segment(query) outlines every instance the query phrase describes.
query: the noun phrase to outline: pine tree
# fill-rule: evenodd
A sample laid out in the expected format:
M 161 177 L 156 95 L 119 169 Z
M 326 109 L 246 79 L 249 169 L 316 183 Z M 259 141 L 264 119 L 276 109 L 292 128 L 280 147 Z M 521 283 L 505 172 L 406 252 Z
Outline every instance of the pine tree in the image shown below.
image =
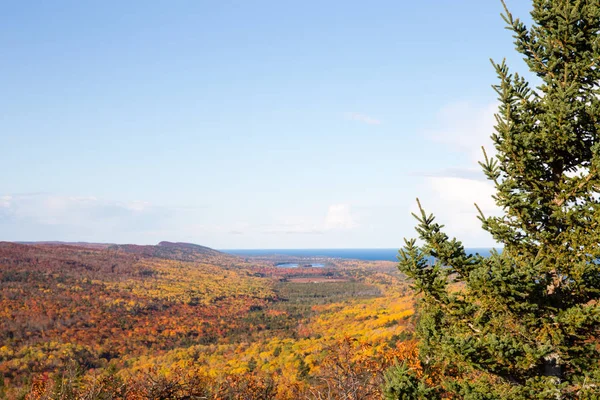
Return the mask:
M 500 103 L 492 138 L 497 154 L 489 156 L 483 151 L 482 170 L 496 188 L 495 200 L 502 212 L 502 216 L 479 216 L 483 227 L 504 249 L 488 257 L 467 254 L 461 242 L 444 234 L 442 226 L 420 208 L 417 230 L 422 246 L 408 239 L 399 256 L 399 269 L 412 279 L 414 288 L 420 293 L 418 334 L 421 341 L 420 355 L 423 371 L 414 372 L 402 367 L 395 369 L 405 377 L 387 377 L 386 397 L 390 399 L 451 398 L 475 399 L 600 399 L 600 79 L 600 0 L 534 0 L 531 27 L 512 16 L 506 7 L 502 16 L 513 33 L 517 51 L 522 54 L 538 86 L 534 90 L 523 77 L 510 72 L 506 62 L 493 64 L 500 80 L 494 87 Z

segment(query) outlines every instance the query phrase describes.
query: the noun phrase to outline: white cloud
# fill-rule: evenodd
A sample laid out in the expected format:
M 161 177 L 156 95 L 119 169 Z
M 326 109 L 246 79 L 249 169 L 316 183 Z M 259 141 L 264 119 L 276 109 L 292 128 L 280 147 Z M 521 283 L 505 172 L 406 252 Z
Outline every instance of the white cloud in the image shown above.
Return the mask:
M 419 195 L 421 203 L 427 213 L 433 213 L 438 223 L 445 225 L 444 232 L 451 237 L 455 237 L 463 242 L 467 247 L 486 247 L 496 245 L 490 235 L 482 229 L 475 203 L 479 206 L 485 216 L 499 215 L 500 211 L 492 198 L 494 187 L 488 183 L 477 180 L 453 177 L 432 177 L 426 179 Z M 410 211 L 418 215 L 417 205 L 413 204 Z
M 328 212 L 325 221 L 324 226 L 326 230 L 341 229 L 352 229 L 358 226 L 352 215 L 351 210 L 351 206 L 347 204 L 335 204 L 329 206 Z
M 475 164 L 483 159 L 481 147 L 484 146 L 489 156 L 495 153 L 490 137 L 494 131 L 495 119 L 494 115 L 497 111 L 497 104 L 475 105 L 468 102 L 457 102 L 445 106 L 438 112 L 434 129 L 428 135 L 432 141 L 447 145 L 449 149 L 455 152 L 463 153 L 469 157 L 469 160 Z
M 437 115 L 434 129 L 430 130 L 428 136 L 432 142 L 445 144 L 449 151 L 455 154 L 458 165 L 452 165 L 437 171 L 425 173 L 423 184 L 419 191 L 419 197 L 426 212 L 434 214 L 438 222 L 445 225 L 444 231 L 451 237 L 456 237 L 470 247 L 484 247 L 496 245 L 490 235 L 481 229 L 481 223 L 478 218 L 475 202 L 486 216 L 497 215 L 501 212 L 492 198 L 495 190 L 491 182 L 487 181 L 477 162 L 483 159 L 481 145 L 485 146 L 488 157 L 495 154 L 490 137 L 495 123 L 494 114 L 497 110 L 497 104 L 491 104 L 480 106 L 465 102 L 457 102 L 443 107 Z M 418 209 L 414 203 L 411 208 L 412 213 Z
M 5 195 L 0 198 L 4 224 L 10 223 L 19 225 L 42 226 L 59 226 L 75 228 L 98 229 L 109 229 L 117 227 L 126 228 L 134 228 L 135 224 L 140 222 L 140 218 L 156 218 L 164 214 L 165 210 L 153 206 L 146 202 L 127 202 L 105 201 L 93 197 L 71 196 L 64 196 L 48 194 L 26 194 L 22 195 Z
M 349 112 L 345 114 L 345 115 L 347 119 L 364 123 L 371 125 L 379 125 L 382 123 L 381 120 L 372 117 L 361 113 L 351 112 Z
M 141 201 L 131 201 L 133 202 L 125 203 L 123 206 L 129 210 L 137 212 L 140 212 L 152 207 L 152 206 L 149 202 Z
M 228 247 L 232 239 L 252 243 L 259 243 L 261 234 L 292 235 L 317 235 L 346 232 L 358 226 L 349 204 L 334 204 L 322 208 L 322 215 L 289 216 L 274 220 L 264 219 L 264 223 L 245 221 L 243 212 L 236 220 L 223 220 L 215 216 L 209 207 L 168 207 L 158 206 L 146 201 L 121 201 L 105 200 L 94 197 L 69 196 L 41 193 L 0 195 L 0 240 L 53 240 L 126 243 L 155 243 L 162 240 L 187 241 L 215 247 Z
M 7 208 L 9 208 L 11 205 L 12 196 L 11 196 L 5 195 L 7 196 L 0 196 L 0 207 Z
M 496 206 L 491 196 L 493 195 L 494 189 L 492 185 L 481 181 L 469 179 L 453 177 L 434 177 L 427 180 L 431 187 L 447 205 L 455 205 L 461 213 L 467 209 L 471 210 L 474 206 L 475 202 L 483 210 L 492 211 Z
M 267 226 L 262 229 L 263 233 L 278 234 L 323 234 L 327 232 L 349 230 L 355 229 L 359 226 L 354 217 L 350 204 L 331 204 L 328 209 L 324 219 L 320 220 L 310 217 L 287 216 L 281 220 L 281 223 Z

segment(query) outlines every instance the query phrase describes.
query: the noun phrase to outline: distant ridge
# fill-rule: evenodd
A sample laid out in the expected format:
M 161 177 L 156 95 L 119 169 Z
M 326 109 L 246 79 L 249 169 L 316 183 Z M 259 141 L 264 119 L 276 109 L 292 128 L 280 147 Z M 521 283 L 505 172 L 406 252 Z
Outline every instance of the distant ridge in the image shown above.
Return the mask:
M 158 246 L 170 248 L 177 248 L 188 249 L 198 251 L 206 251 L 220 253 L 219 251 L 213 249 L 208 247 L 195 244 L 191 243 L 162 241 L 158 243 Z
M 162 241 L 156 245 L 144 245 L 122 244 L 115 244 L 108 247 L 109 250 L 115 250 L 138 255 L 144 257 L 152 257 L 184 261 L 198 261 L 207 257 L 213 257 L 217 256 L 224 257 L 231 257 L 231 256 L 208 247 L 195 244 L 175 242 Z
M 61 241 L 41 241 L 39 242 L 13 242 L 16 244 L 23 245 L 61 247 L 67 246 L 85 248 L 99 250 L 107 250 L 118 251 L 143 257 L 151 257 L 183 261 L 200 261 L 205 260 L 209 257 L 234 258 L 237 256 L 224 253 L 205 246 L 189 243 L 162 241 L 155 245 L 116 244 L 112 243 L 65 242 Z
M 79 241 L 77 242 L 55 241 L 19 241 L 14 243 L 26 245 L 30 245 L 63 246 L 71 246 L 91 248 L 98 249 L 105 249 L 115 244 L 112 243 L 103 243 L 83 242 Z

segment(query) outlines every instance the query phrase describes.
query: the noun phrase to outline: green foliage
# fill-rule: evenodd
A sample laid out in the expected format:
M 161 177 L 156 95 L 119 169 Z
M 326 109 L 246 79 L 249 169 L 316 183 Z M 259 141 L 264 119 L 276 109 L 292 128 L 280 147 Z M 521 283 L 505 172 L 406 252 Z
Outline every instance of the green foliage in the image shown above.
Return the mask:
M 480 216 L 483 229 L 505 247 L 501 253 L 495 252 L 488 258 L 467 254 L 461 242 L 446 235 L 442 226 L 420 208 L 417 231 L 423 246 L 417 246 L 416 240 L 408 240 L 400 253 L 400 270 L 413 280 L 415 290 L 421 294 L 418 334 L 421 339 L 421 361 L 427 384 L 440 388 L 441 395 L 469 399 L 531 399 L 596 398 L 600 396 L 598 336 L 600 332 L 600 228 L 600 120 L 600 0 L 533 0 L 533 26 L 527 27 L 506 9 L 503 18 L 514 35 L 516 48 L 540 83 L 534 90 L 522 76 L 511 73 L 505 62 L 493 64 L 500 82 L 494 86 L 500 101 L 493 140 L 497 154 L 490 156 L 484 151 L 483 172 L 496 188 L 495 201 L 503 212 L 502 216 Z M 388 391 L 388 398 L 418 398 L 417 382 L 404 369 L 389 372 L 389 387 L 399 387 L 417 397 L 394 397 L 395 391 Z
M 307 379 L 310 373 L 310 368 L 308 364 L 301 358 L 299 356 L 298 361 L 298 379 L 302 380 Z
M 439 398 L 438 392 L 437 394 L 434 388 L 429 387 L 408 367 L 404 363 L 395 365 L 386 370 L 384 376 L 384 399 L 389 400 L 422 400 L 429 399 L 433 400 Z
M 253 372 L 257 367 L 257 362 L 255 358 L 253 356 L 248 362 L 248 363 L 247 367 L 249 372 Z

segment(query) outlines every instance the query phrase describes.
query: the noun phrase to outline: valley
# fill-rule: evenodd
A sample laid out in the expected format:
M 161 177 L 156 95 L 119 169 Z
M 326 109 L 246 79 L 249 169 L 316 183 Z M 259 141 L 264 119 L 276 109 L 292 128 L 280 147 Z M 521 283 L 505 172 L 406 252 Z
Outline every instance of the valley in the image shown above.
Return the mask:
M 162 242 L 156 246 L 67 244 L 63 243 L 22 244 L 2 242 L 0 246 L 0 372 L 0 392 L 7 398 L 42 398 L 67 387 L 78 396 L 104 390 L 114 394 L 116 381 L 126 397 L 161 398 L 160 390 L 201 391 L 207 398 L 318 398 L 325 392 L 350 390 L 364 397 L 380 393 L 384 369 L 401 359 L 417 361 L 413 335 L 413 302 L 409 287 L 392 262 L 338 259 L 316 260 L 286 258 L 285 263 L 297 263 L 295 268 L 282 268 L 279 256 L 241 257 L 190 244 Z

